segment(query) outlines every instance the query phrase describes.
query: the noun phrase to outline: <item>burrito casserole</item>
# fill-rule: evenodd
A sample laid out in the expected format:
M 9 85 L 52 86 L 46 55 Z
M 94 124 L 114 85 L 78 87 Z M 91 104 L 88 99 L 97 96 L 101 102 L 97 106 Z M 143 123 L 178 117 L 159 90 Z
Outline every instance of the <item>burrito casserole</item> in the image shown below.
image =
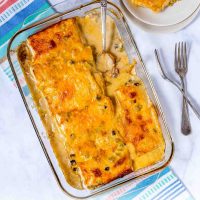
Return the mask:
M 18 56 L 25 77 L 43 123 L 47 131 L 50 142 L 59 164 L 69 184 L 76 188 L 80 189 L 84 188 L 93 189 L 132 172 L 158 162 L 163 158 L 165 146 L 161 130 L 156 111 L 147 94 L 143 83 L 135 73 L 135 61 L 130 64 L 123 46 L 123 43 L 112 19 L 108 16 L 107 27 L 107 48 L 111 54 L 115 57 L 115 66 L 119 72 L 118 77 L 112 77 L 111 67 L 103 62 L 97 62 L 99 54 L 101 53 L 101 30 L 99 13 L 93 12 L 82 18 L 78 17 L 64 20 L 30 36 L 26 41 L 22 43 L 18 49 Z

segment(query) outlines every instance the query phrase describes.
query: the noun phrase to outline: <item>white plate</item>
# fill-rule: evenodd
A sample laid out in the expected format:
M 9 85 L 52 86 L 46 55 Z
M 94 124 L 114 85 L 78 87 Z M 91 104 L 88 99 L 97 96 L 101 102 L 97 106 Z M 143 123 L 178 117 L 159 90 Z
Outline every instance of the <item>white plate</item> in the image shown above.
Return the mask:
M 176 32 L 182 29 L 191 23 L 197 16 L 200 11 L 200 5 L 199 7 L 192 15 L 185 20 L 177 24 L 169 26 L 156 26 L 147 24 L 139 20 L 132 15 L 127 9 L 124 5 L 123 3 L 119 4 L 122 6 L 123 10 L 128 18 L 135 24 L 142 29 L 147 32 L 158 33 L 169 33 Z
M 191 17 L 194 13 L 200 6 L 200 0 L 182 0 L 178 1 L 172 6 L 170 6 L 165 9 L 161 12 L 159 13 L 155 13 L 149 9 L 140 7 L 134 6 L 131 0 L 122 0 L 127 9 L 139 20 L 147 24 L 157 26 L 169 26 L 177 24 L 182 22 Z

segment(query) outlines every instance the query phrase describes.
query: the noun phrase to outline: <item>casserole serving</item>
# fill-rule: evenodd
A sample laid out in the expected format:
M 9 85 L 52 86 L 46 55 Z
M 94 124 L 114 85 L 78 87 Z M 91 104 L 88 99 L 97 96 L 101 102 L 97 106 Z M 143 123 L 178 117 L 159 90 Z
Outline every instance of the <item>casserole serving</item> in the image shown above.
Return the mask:
M 110 69 L 106 69 L 96 62 L 97 57 L 101 50 L 99 43 L 101 39 L 97 33 L 100 28 L 99 23 L 100 16 L 99 11 L 100 6 L 98 2 L 94 2 L 74 11 L 60 14 L 47 20 L 24 29 L 14 36 L 14 40 L 18 39 L 18 57 L 27 83 L 32 94 L 33 101 L 24 96 L 14 70 L 13 71 L 24 101 L 48 160 L 62 188 L 73 196 L 80 197 L 86 197 L 108 188 L 164 166 L 170 159 L 173 151 L 172 144 L 158 100 L 147 73 L 144 67 L 128 28 L 120 11 L 113 4 L 109 3 L 109 10 L 108 30 L 116 30 L 110 33 L 110 51 L 116 59 L 116 65 L 119 71 L 119 75 L 116 79 L 111 76 Z M 30 109 L 27 101 L 35 102 L 36 107 Z M 49 139 L 41 138 L 40 131 L 47 133 Z M 10 63 L 13 67 L 12 59 L 9 54 Z M 38 110 L 40 116 L 36 115 Z M 11 47 L 15 43 L 10 43 Z
M 137 5 L 138 6 L 146 7 L 154 11 L 155 12 L 160 12 L 167 7 L 167 6 L 172 5 L 177 1 L 175 0 L 132 0 L 133 4 Z

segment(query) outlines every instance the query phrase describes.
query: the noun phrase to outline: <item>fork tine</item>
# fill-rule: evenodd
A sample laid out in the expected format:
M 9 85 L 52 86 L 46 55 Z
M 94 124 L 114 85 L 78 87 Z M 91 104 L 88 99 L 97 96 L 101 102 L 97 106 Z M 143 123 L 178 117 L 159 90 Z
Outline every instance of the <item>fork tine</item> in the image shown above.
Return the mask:
M 181 57 L 180 52 L 180 41 L 178 44 L 178 66 L 177 66 L 180 70 L 181 64 L 181 59 L 180 55 Z
M 174 57 L 174 65 L 176 71 L 177 68 L 177 43 L 175 44 Z
M 181 42 L 181 67 L 184 68 L 185 68 L 185 63 L 184 50 L 184 42 Z
M 185 41 L 184 48 L 184 55 L 185 67 L 187 71 L 188 69 L 187 56 L 187 45 Z

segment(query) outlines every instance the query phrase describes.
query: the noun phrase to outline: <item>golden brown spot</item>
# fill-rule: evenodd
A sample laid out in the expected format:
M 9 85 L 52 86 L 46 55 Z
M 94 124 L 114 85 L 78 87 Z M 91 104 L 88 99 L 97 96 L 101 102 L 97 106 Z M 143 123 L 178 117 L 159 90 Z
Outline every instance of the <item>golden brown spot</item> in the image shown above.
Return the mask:
M 129 95 L 130 98 L 132 98 L 136 97 L 137 93 L 135 92 L 130 92 Z
M 124 157 L 120 159 L 115 163 L 114 167 L 116 167 L 123 164 L 126 159 L 126 157 Z
M 103 131 L 101 132 L 102 136 L 104 136 L 108 133 L 105 131 Z
M 71 32 L 73 31 L 69 31 L 69 33 L 68 31 L 66 35 L 63 36 L 66 38 L 67 38 L 71 37 L 73 33 Z
M 95 177 L 101 177 L 102 173 L 100 169 L 96 168 L 97 169 L 93 169 L 92 171 Z
M 146 126 L 146 123 L 144 123 L 140 125 L 141 130 L 144 132 L 146 132 L 148 130 Z
M 136 146 L 143 138 L 144 140 L 144 134 L 139 134 L 134 138 L 133 142 Z
M 102 149 L 100 149 L 99 153 L 102 157 L 103 156 L 106 154 L 106 151 Z
M 127 108 L 125 111 L 125 118 L 127 123 L 130 124 L 132 123 L 132 121 L 130 117 L 129 110 Z
M 56 44 L 54 40 L 50 40 L 49 48 L 51 49 L 56 47 Z
M 99 154 L 98 155 L 94 157 L 94 160 L 99 163 L 101 162 L 101 158 L 102 156 L 103 155 Z
M 59 32 L 55 34 L 55 37 L 59 40 L 63 39 L 62 38 L 62 34 Z
M 140 120 L 142 120 L 143 116 L 142 118 L 142 115 L 137 115 L 137 119 Z
M 62 101 L 66 98 L 69 97 L 73 96 L 70 94 L 70 91 L 66 90 L 62 92 L 60 96 Z

